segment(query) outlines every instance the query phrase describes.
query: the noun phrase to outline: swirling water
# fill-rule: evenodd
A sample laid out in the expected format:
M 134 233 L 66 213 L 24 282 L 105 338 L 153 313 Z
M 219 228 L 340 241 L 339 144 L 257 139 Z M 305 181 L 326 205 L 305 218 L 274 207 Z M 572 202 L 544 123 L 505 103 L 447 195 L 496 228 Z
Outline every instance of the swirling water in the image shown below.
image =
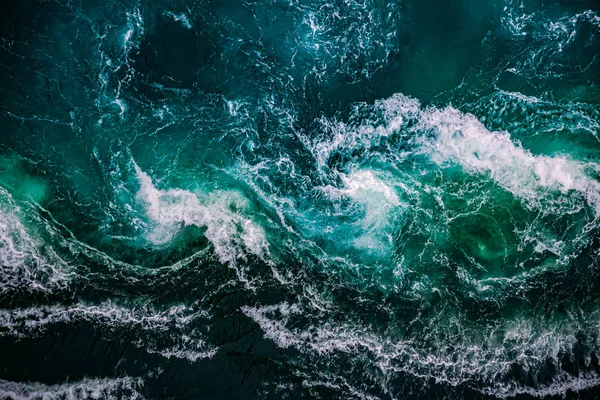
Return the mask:
M 0 82 L 0 398 L 308 398 L 421 399 L 440 398 L 594 398 L 600 391 L 600 7 L 596 1 L 486 0 L 417 1 L 343 0 L 149 1 L 25 0 L 1 5 Z

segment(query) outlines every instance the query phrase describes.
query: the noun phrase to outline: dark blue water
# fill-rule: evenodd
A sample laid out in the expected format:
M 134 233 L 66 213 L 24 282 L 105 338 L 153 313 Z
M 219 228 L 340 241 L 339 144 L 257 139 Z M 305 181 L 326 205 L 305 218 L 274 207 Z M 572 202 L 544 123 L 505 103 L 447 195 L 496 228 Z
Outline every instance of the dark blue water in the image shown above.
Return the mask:
M 219 1 L 25 0 L 2 4 L 0 20 L 0 399 L 86 399 L 109 398 L 190 399 L 252 398 L 390 399 L 597 398 L 600 394 L 600 10 L 598 1 L 472 0 Z

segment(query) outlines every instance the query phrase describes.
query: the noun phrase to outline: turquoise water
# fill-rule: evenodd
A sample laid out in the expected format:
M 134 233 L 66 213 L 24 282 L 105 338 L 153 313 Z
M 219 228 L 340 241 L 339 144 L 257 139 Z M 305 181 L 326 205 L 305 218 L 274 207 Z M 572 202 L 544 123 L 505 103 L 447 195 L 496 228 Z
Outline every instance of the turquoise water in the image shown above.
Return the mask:
M 596 398 L 600 390 L 600 6 L 596 1 L 472 0 L 386 2 L 377 0 L 136 1 L 24 0 L 2 6 L 0 40 L 0 398 L 71 398 L 320 398 L 325 399 Z

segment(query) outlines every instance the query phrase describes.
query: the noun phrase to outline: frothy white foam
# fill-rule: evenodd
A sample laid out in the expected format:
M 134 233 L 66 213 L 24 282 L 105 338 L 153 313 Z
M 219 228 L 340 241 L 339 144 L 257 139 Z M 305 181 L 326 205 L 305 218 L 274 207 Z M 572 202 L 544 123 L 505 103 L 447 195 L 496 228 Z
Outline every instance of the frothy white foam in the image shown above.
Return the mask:
M 395 191 L 381 180 L 377 178 L 372 171 L 364 170 L 354 171 L 347 175 L 341 175 L 342 180 L 345 188 L 339 192 L 365 203 L 370 203 L 375 202 L 374 206 L 379 206 L 383 204 L 395 205 L 399 205 L 400 201 Z M 372 195 L 377 193 L 377 197 Z
M 0 187 L 0 279 L 2 283 L 0 287 L 0 293 L 4 293 L 10 290 L 21 286 L 33 291 L 48 292 L 58 287 L 66 285 L 69 279 L 68 271 L 69 267 L 49 246 L 43 246 L 43 242 L 30 233 L 22 223 L 19 217 L 23 210 L 12 198 L 9 193 Z M 37 215 L 32 208 L 28 207 L 26 211 L 30 213 L 30 218 L 36 219 Z
M 565 212 L 566 203 L 571 202 L 572 211 L 577 211 L 580 207 L 570 192 L 576 192 L 600 214 L 600 183 L 589 174 L 600 170 L 600 166 L 591 162 L 586 163 L 560 156 L 536 155 L 525 149 L 506 132 L 491 132 L 475 116 L 461 112 L 451 106 L 441 109 L 433 107 L 422 108 L 418 101 L 397 93 L 389 99 L 377 101 L 369 111 L 370 117 L 362 120 L 359 124 L 347 124 L 335 121 L 323 120 L 325 136 L 309 147 L 316 159 L 318 166 L 324 167 L 335 152 L 349 153 L 358 149 L 367 152 L 392 135 L 400 135 L 413 145 L 413 149 L 401 154 L 395 154 L 395 150 L 389 149 L 387 156 L 401 162 L 410 154 L 424 154 L 440 166 L 461 165 L 466 173 L 487 175 L 503 187 L 530 205 Z M 555 202 L 551 198 L 551 193 L 560 193 L 564 196 Z
M 209 314 L 204 311 L 193 310 L 183 305 L 175 305 L 163 310 L 155 310 L 150 307 L 128 308 L 109 302 L 98 305 L 77 304 L 70 306 L 43 306 L 19 309 L 0 310 L 0 336 L 10 336 L 20 338 L 34 338 L 46 334 L 55 324 L 73 324 L 84 323 L 103 328 L 102 333 L 109 337 L 129 332 L 134 333 L 137 339 L 132 341 L 134 345 L 151 353 L 157 353 L 167 357 L 185 358 L 191 361 L 214 356 L 219 349 L 208 344 L 203 336 L 199 333 L 194 324 L 209 318 Z
M 293 319 L 308 313 L 301 306 L 284 303 L 279 305 L 260 307 L 243 307 L 242 311 L 260 326 L 265 336 L 283 348 L 294 347 L 304 352 L 322 355 L 337 352 L 356 354 L 371 354 L 374 364 L 387 376 L 402 372 L 452 385 L 465 384 L 485 393 L 500 397 L 509 397 L 524 393 L 540 397 L 565 394 L 568 389 L 578 390 L 600 385 L 600 376 L 593 372 L 585 372 L 576 377 L 560 371 L 561 356 L 563 352 L 569 353 L 577 341 L 576 337 L 579 327 L 568 324 L 564 326 L 537 326 L 531 319 L 508 321 L 481 331 L 477 328 L 469 328 L 468 324 L 458 328 L 456 320 L 430 322 L 435 326 L 433 331 L 426 329 L 420 338 L 396 340 L 373 333 L 366 327 L 350 324 L 328 323 L 300 328 L 289 328 L 296 325 Z M 548 381 L 536 380 L 535 385 L 525 385 L 509 379 L 514 363 L 519 365 L 526 373 L 534 375 L 551 362 L 560 372 Z M 428 345 L 423 344 L 426 337 Z
M 213 193 L 209 195 L 196 194 L 186 190 L 177 189 L 159 190 L 154 186 L 150 177 L 134 164 L 140 187 L 136 197 L 138 201 L 145 207 L 145 211 L 152 223 L 152 228 L 147 235 L 147 240 L 156 245 L 161 245 L 170 242 L 183 226 L 190 225 L 207 228 L 203 235 L 213 244 L 215 253 L 221 262 L 235 265 L 239 259 L 244 259 L 249 253 L 267 260 L 269 255 L 268 244 L 264 230 L 257 224 L 244 216 L 241 212 L 248 209 L 248 202 L 239 192 L 231 191 L 224 191 Z
M 339 151 L 343 152 L 360 149 L 366 151 L 379 144 L 384 139 L 395 133 L 416 115 L 419 113 L 419 101 L 402 95 L 396 95 L 384 100 L 377 100 L 369 117 L 357 125 L 323 118 L 319 119 L 325 133 L 312 141 L 304 139 L 305 143 L 315 158 L 319 168 L 325 167 L 329 159 L 334 153 Z M 366 105 L 360 104 L 355 111 L 358 115 L 360 109 Z
M 387 183 L 387 179 L 380 179 L 376 173 L 370 170 L 356 170 L 346 174 L 340 174 L 343 185 L 341 189 L 330 185 L 320 188 L 332 201 L 337 201 L 344 197 L 349 198 L 363 206 L 365 211 L 364 216 L 360 221 L 360 230 L 364 233 L 353 241 L 354 247 L 372 250 L 385 250 L 390 246 L 392 241 L 389 231 L 391 217 L 389 213 L 393 212 L 397 215 L 398 208 L 402 203 L 394 188 Z
M 53 385 L 48 385 L 35 382 L 23 383 L 4 380 L 0 380 L 0 397 L 4 399 L 21 400 L 53 400 L 63 399 L 74 400 L 116 398 L 143 399 L 140 390 L 143 384 L 143 380 L 139 378 L 123 377 L 124 378 L 102 379 L 97 379 L 87 378 L 80 381 Z
M 520 144 L 513 142 L 508 132 L 490 132 L 474 116 L 462 113 L 451 107 L 442 110 L 434 109 L 425 110 L 416 129 L 434 133 L 433 137 L 425 135 L 419 137 L 417 141 L 436 163 L 441 165 L 450 164 L 460 164 L 467 173 L 486 174 L 515 195 L 526 200 L 530 203 L 540 205 L 539 199 L 548 189 L 565 193 L 576 191 L 584 195 L 600 214 L 600 183 L 588 176 L 585 169 L 590 167 L 583 163 L 563 157 L 537 156 L 522 148 Z

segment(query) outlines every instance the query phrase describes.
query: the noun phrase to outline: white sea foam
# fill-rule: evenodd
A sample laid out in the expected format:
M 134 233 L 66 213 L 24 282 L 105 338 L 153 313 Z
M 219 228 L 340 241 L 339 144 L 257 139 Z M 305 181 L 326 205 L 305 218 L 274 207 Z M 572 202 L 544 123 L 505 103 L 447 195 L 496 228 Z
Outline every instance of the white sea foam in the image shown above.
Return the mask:
M 426 135 L 420 136 L 417 141 L 436 163 L 441 165 L 450 164 L 460 164 L 466 172 L 473 174 L 486 174 L 507 190 L 533 204 L 539 204 L 539 197 L 544 195 L 547 190 L 561 191 L 564 195 L 570 191 L 577 191 L 587 198 L 588 202 L 600 213 L 600 183 L 586 174 L 586 168 L 597 167 L 559 156 L 534 155 L 513 141 L 507 132 L 490 132 L 472 115 L 462 113 L 450 106 L 442 110 L 429 109 L 424 112 L 416 128 L 434 133 L 433 137 Z
M 385 8 L 377 7 L 372 0 L 346 0 L 342 9 L 330 3 L 315 4 L 292 2 L 288 5 L 298 7 L 297 18 L 294 22 L 294 40 L 291 60 L 292 66 L 298 54 L 307 53 L 312 57 L 310 74 L 320 79 L 326 78 L 329 71 L 345 75 L 352 79 L 356 79 L 357 75 L 368 76 L 381 67 L 391 52 L 398 47 L 397 35 L 398 31 L 397 26 L 403 15 L 397 4 L 392 2 L 386 4 Z
M 501 18 L 501 25 L 515 38 L 527 38 L 528 45 L 512 61 L 508 70 L 516 74 L 545 76 L 555 78 L 560 77 L 567 71 L 567 75 L 573 72 L 582 72 L 592 67 L 596 57 L 588 58 L 582 53 L 569 55 L 564 51 L 575 44 L 579 40 L 584 40 L 588 43 L 576 46 L 591 46 L 600 39 L 600 18 L 594 11 L 590 10 L 575 14 L 567 14 L 557 17 L 554 12 L 549 15 L 543 10 L 536 8 L 523 7 L 523 2 L 519 0 L 507 0 Z M 532 47 L 531 42 L 537 43 Z
M 331 156 L 338 151 L 345 152 L 349 150 L 361 149 L 367 151 L 380 143 L 384 139 L 397 132 L 420 112 L 418 100 L 401 95 L 396 95 L 386 99 L 376 101 L 373 107 L 374 111 L 370 117 L 357 125 L 321 118 L 320 122 L 323 128 L 324 135 L 318 137 L 313 141 L 306 139 L 305 143 L 315 158 L 319 168 L 323 168 Z M 359 108 L 365 105 L 359 105 L 355 112 L 359 114 Z
M 173 19 L 174 21 L 179 22 L 186 28 L 188 29 L 192 29 L 192 25 L 188 17 L 185 13 L 182 12 L 178 14 L 176 14 L 170 11 L 166 11 L 168 12 L 164 12 L 164 15 Z
M 0 187 L 0 279 L 2 283 L 0 287 L 0 294 L 18 287 L 26 287 L 32 291 L 48 292 L 58 287 L 66 285 L 69 279 L 69 267 L 49 246 L 43 246 L 42 240 L 33 235 L 22 223 L 19 216 L 23 211 L 16 201 L 12 199 L 9 193 Z M 31 219 L 36 219 L 36 211 L 26 204 L 22 204 L 27 207 Z
M 219 349 L 209 345 L 196 328 L 196 324 L 209 319 L 209 314 L 202 310 L 195 310 L 183 305 L 175 305 L 163 310 L 156 310 L 150 307 L 129 308 L 109 302 L 97 305 L 90 305 L 82 303 L 69 306 L 58 305 L 13 309 L 0 309 L 0 336 L 10 336 L 20 338 L 35 338 L 47 334 L 48 330 L 58 324 L 90 324 L 102 329 L 103 334 L 109 337 L 115 337 L 126 332 L 134 334 L 137 339 L 133 340 L 132 344 L 151 353 L 157 353 L 167 357 L 185 358 L 191 361 L 204 358 L 211 358 Z
M 543 11 L 536 9 L 526 9 L 520 6 L 524 3 L 520 0 L 506 0 L 506 4 L 504 8 L 504 12 L 501 18 L 502 25 L 512 34 L 516 36 L 526 36 L 529 34 L 533 35 L 536 39 L 542 39 L 548 42 L 555 41 L 559 42 L 558 50 L 561 50 L 572 41 L 577 33 L 578 24 L 583 23 L 588 23 L 592 25 L 596 28 L 600 28 L 600 17 L 593 10 L 587 10 L 583 12 L 571 15 L 565 15 L 559 18 L 553 17 L 546 17 Z M 528 32 L 526 27 L 531 27 L 535 28 Z
M 0 398 L 16 400 L 56 400 L 113 399 L 123 398 L 136 399 L 143 399 L 140 389 L 143 385 L 143 380 L 139 378 L 123 377 L 121 378 L 87 378 L 79 381 L 50 385 L 34 382 L 21 383 L 4 380 L 0 380 Z
M 347 195 L 362 202 L 367 203 L 376 202 L 375 206 L 379 206 L 383 203 L 391 205 L 399 205 L 400 201 L 394 189 L 387 185 L 380 179 L 378 179 L 372 171 L 364 170 L 358 170 L 346 175 L 342 174 L 341 177 L 344 184 L 344 189 L 340 190 L 340 193 Z M 379 199 L 374 199 L 372 195 L 374 193 L 378 194 Z
M 393 154 L 396 161 L 402 161 L 409 154 L 424 154 L 441 167 L 460 165 L 466 173 L 487 175 L 504 188 L 531 205 L 565 213 L 568 201 L 574 202 L 571 211 L 577 211 L 580 207 L 571 192 L 575 192 L 600 214 L 600 182 L 590 176 L 592 172 L 600 170 L 600 165 L 591 162 L 585 163 L 562 156 L 536 155 L 525 149 L 506 132 L 490 132 L 475 116 L 461 112 L 451 106 L 441 109 L 433 107 L 421 107 L 418 101 L 397 93 L 388 99 L 375 102 L 371 112 L 372 116 L 357 125 L 327 120 L 323 120 L 325 136 L 313 145 L 309 145 L 319 167 L 326 166 L 329 159 L 335 152 L 349 152 L 358 149 L 367 152 L 393 134 L 400 135 L 413 145 L 413 150 L 403 154 Z M 549 195 L 559 192 L 564 196 L 553 203 Z
M 248 201 L 237 191 L 221 191 L 206 195 L 185 190 L 177 189 L 159 190 L 154 186 L 150 177 L 134 163 L 140 187 L 136 197 L 138 202 L 145 206 L 145 211 L 152 223 L 152 228 L 147 235 L 147 240 L 156 245 L 161 245 L 170 242 L 183 226 L 190 225 L 207 228 L 203 235 L 213 244 L 215 253 L 221 262 L 235 265 L 239 259 L 244 259 L 249 253 L 267 259 L 269 254 L 268 245 L 264 229 L 241 213 L 249 208 Z
M 322 355 L 337 352 L 356 354 L 367 353 L 373 357 L 373 362 L 386 376 L 402 372 L 456 386 L 460 384 L 471 385 L 477 390 L 499 397 L 509 397 L 524 393 L 540 397 L 565 394 L 568 389 L 579 390 L 600 384 L 600 376 L 591 371 L 575 376 L 560 372 L 549 381 L 537 381 L 536 385 L 525 385 L 507 379 L 515 362 L 527 373 L 535 375 L 540 368 L 545 368 L 550 362 L 560 370 L 560 355 L 564 352 L 569 353 L 577 341 L 576 334 L 580 328 L 575 324 L 566 324 L 562 326 L 546 326 L 537 324 L 530 319 L 506 321 L 499 325 L 481 331 L 475 327 L 471 328 L 467 325 L 457 326 L 458 321 L 452 319 L 448 321 L 436 320 L 430 321 L 434 331 L 429 328 L 422 332 L 422 337 L 395 340 L 372 333 L 368 328 L 351 324 L 328 323 L 300 328 L 292 328 L 295 316 L 307 314 L 299 305 L 283 304 L 263 307 L 243 307 L 242 311 L 259 325 L 267 338 L 283 348 L 294 347 L 305 352 Z M 428 345 L 422 343 L 426 338 Z
M 387 250 L 391 244 L 390 227 L 390 213 L 394 211 L 396 219 L 398 215 L 398 207 L 403 205 L 394 187 L 388 185 L 387 180 L 393 180 L 381 173 L 381 177 L 371 170 L 354 170 L 347 174 L 339 174 L 344 187 L 338 188 L 330 185 L 320 188 L 331 200 L 336 201 L 346 197 L 363 206 L 365 211 L 359 228 L 362 234 L 353 241 L 353 245 L 358 248 L 373 250 Z

